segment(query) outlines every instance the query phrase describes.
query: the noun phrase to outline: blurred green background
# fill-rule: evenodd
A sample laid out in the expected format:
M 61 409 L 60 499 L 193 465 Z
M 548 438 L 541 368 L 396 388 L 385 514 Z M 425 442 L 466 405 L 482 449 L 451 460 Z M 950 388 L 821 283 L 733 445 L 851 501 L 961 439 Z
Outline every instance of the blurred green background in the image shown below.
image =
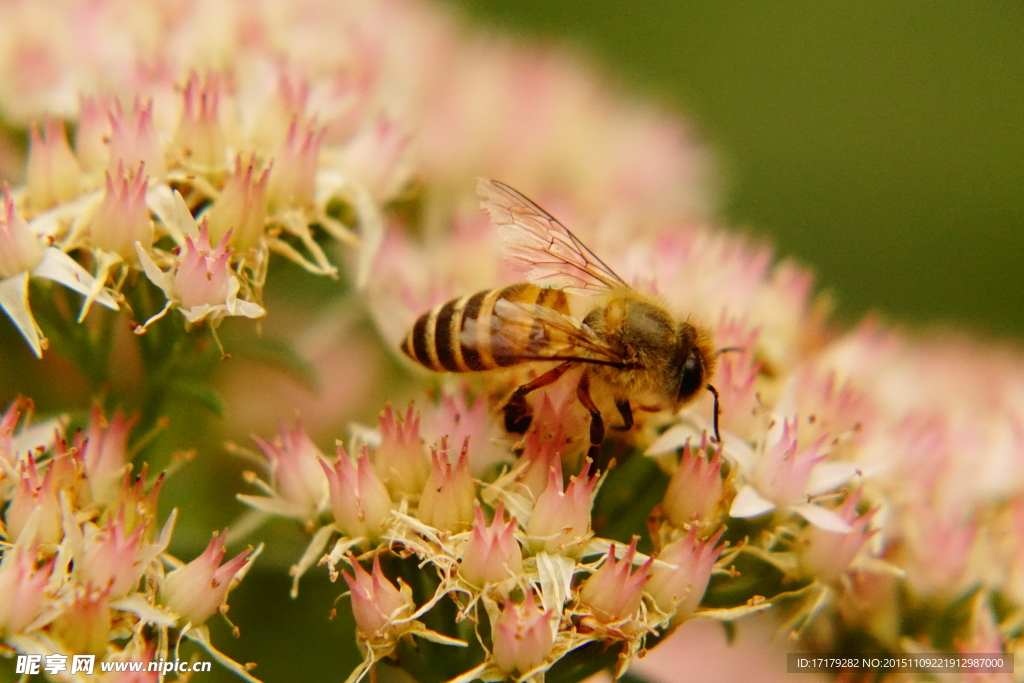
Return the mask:
M 1003 0 L 914 2 L 906 0 L 752 2 L 748 0 L 673 2 L 448 0 L 478 22 L 573 47 L 638 95 L 654 98 L 686 116 L 717 155 L 723 182 L 722 219 L 732 226 L 771 238 L 782 256 L 795 256 L 816 270 L 821 285 L 837 295 L 840 315 L 850 322 L 872 309 L 901 324 L 968 325 L 984 336 L 1024 336 L 1024 3 Z

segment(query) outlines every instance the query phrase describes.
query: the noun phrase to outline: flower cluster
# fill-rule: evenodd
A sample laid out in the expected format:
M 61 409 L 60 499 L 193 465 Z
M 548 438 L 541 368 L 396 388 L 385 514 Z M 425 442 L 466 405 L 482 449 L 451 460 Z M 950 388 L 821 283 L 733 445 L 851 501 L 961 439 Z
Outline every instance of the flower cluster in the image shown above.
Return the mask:
M 255 681 L 246 668 L 214 649 L 205 623 L 217 612 L 226 613 L 228 592 L 240 582 L 257 554 L 251 547 L 224 563 L 225 539 L 216 533 L 204 553 L 187 565 L 166 553 L 177 518 L 177 510 L 160 527 L 156 508 L 164 475 L 148 481 L 146 468 L 133 477 L 128 442 L 133 421 L 118 412 L 109 420 L 96 408 L 89 426 L 69 441 L 64 436 L 64 420 L 55 419 L 31 425 L 32 402 L 18 398 L 0 417 L 0 503 L 5 541 L 0 547 L 0 642 L 22 653 L 48 656 L 93 654 L 102 662 L 167 659 L 185 638 L 201 644 L 212 656 L 246 680 Z M 79 680 L 57 666 L 51 673 L 57 680 Z
M 0 31 L 0 129 L 26 129 L 28 152 L 19 164 L 0 136 L 0 171 L 11 175 L 0 193 L 0 305 L 38 357 L 51 345 L 89 380 L 92 393 L 111 406 L 110 352 L 128 338 L 139 345 L 122 371 L 146 375 L 136 382 L 147 425 L 159 419 L 172 392 L 237 419 L 218 397 L 215 374 L 192 332 L 233 318 L 296 320 L 297 287 L 283 284 L 275 310 L 271 276 L 290 261 L 309 274 L 347 280 L 356 287 L 319 314 L 348 321 L 312 339 L 289 329 L 284 341 L 307 349 L 356 329 L 393 353 L 417 317 L 439 303 L 532 277 L 502 260 L 502 243 L 472 195 L 475 176 L 496 177 L 524 191 L 566 225 L 632 287 L 709 334 L 717 354 L 714 388 L 675 414 L 637 401 L 631 428 L 618 430 L 617 396 L 596 385 L 592 397 L 607 426 L 598 459 L 588 460 L 593 412 L 578 401 L 579 367 L 525 399 L 532 419 L 524 435 L 509 435 L 499 416 L 504 400 L 544 368 L 528 363 L 460 381 L 398 370 L 376 382 L 374 396 L 417 398 L 407 412 L 385 407 L 377 426 L 357 425 L 331 458 L 299 424 L 257 441 L 265 471 L 245 475 L 256 491 L 238 497 L 263 514 L 291 518 L 312 540 L 294 568 L 294 586 L 318 562 L 347 584 L 363 659 L 352 682 L 386 658 L 414 672 L 435 666 L 454 680 L 577 680 L 588 667 L 622 671 L 688 619 L 731 621 L 762 610 L 802 647 L 835 654 L 865 646 L 892 653 L 964 650 L 1021 652 L 1024 597 L 1024 366 L 1020 353 L 952 336 L 909 335 L 869 319 L 848 332 L 835 329 L 806 269 L 776 258 L 770 247 L 713 226 L 703 152 L 674 118 L 612 96 L 572 59 L 495 39 L 471 40 L 438 8 L 415 1 L 268 0 L 164 3 L 158 0 L 6 2 Z M 163 651 L 188 636 L 214 651 L 203 626 L 252 561 L 245 553 L 222 565 L 225 539 L 217 535 L 200 558 L 183 567 L 166 553 L 174 518 L 156 529 L 157 482 L 131 476 L 127 447 L 134 417 L 95 414 L 86 430 L 66 441 L 63 422 L 30 425 L 20 400 L 0 418 L 0 507 L 5 541 L 0 569 L 0 638 L 21 652 L 94 652 L 109 659 Z M 361 395 L 337 375 L 362 366 L 359 354 L 337 354 L 329 366 L 286 351 L 276 356 L 341 394 Z M 282 403 L 242 369 L 244 392 L 263 406 Z M 355 418 L 324 398 L 319 426 Z M 572 317 L 581 322 L 601 298 L 572 297 Z

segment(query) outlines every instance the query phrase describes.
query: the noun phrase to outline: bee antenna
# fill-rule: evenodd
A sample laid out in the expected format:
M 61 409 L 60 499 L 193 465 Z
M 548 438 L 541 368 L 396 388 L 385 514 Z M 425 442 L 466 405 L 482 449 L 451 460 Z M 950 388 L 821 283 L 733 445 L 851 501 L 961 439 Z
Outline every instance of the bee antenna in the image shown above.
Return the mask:
M 722 444 L 719 428 L 719 423 L 720 403 L 719 394 L 716 388 L 713 385 L 709 384 L 705 387 L 714 395 L 713 420 L 713 425 L 715 440 L 718 444 Z
M 743 347 L 727 347 L 716 350 L 716 355 L 720 355 L 726 353 L 737 352 L 741 352 L 746 349 Z

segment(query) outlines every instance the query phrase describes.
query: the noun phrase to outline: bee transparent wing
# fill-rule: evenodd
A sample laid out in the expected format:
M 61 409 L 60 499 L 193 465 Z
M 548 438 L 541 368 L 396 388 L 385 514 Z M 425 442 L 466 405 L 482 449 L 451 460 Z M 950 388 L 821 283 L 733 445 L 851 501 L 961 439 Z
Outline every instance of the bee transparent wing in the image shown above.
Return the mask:
M 562 289 L 576 294 L 589 295 L 617 288 L 628 288 L 628 285 L 561 223 L 519 192 L 500 182 L 481 178 L 477 189 L 482 207 L 489 213 L 503 241 L 505 257 L 511 262 L 525 268 L 527 279 L 537 285 Z
M 496 302 L 493 313 L 490 345 L 495 356 L 502 354 L 520 361 L 569 360 L 618 366 L 628 366 L 628 360 L 600 339 L 590 328 L 568 315 L 542 305 L 502 300 Z

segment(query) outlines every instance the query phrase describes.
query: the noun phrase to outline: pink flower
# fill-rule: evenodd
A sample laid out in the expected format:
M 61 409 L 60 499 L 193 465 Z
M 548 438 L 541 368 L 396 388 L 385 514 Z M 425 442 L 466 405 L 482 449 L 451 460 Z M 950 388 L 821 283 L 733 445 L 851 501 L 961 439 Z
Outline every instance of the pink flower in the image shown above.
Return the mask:
M 666 516 L 673 525 L 680 528 L 692 523 L 705 524 L 713 522 L 722 501 L 723 491 L 723 484 L 721 476 L 722 460 L 720 448 L 707 456 L 704 443 L 695 453 L 688 441 L 683 449 L 679 464 L 670 481 L 663 500 L 662 505 Z
M 305 121 L 297 117 L 291 120 L 286 138 L 273 157 L 274 168 L 270 175 L 267 191 L 267 199 L 270 212 L 276 212 L 281 209 L 298 208 L 303 209 L 312 207 L 315 203 L 316 175 L 320 148 L 325 136 L 325 129 L 319 127 L 312 121 Z
M 40 614 L 47 600 L 46 587 L 57 558 L 53 558 L 41 567 L 36 568 L 35 563 L 38 547 L 34 544 L 26 546 L 16 544 L 8 549 L 0 562 L 0 635 L 10 635 L 23 632 Z
M 73 199 L 79 195 L 82 188 L 81 171 L 68 143 L 63 122 L 46 117 L 43 123 L 43 133 L 39 131 L 37 124 L 33 122 L 30 129 L 31 142 L 26 177 L 27 203 L 33 213 L 39 213 L 56 205 Z
M 35 456 L 29 453 L 21 462 L 18 471 L 19 481 L 13 497 L 5 514 L 7 532 L 13 540 L 17 540 L 32 518 L 36 516 L 34 539 L 40 543 L 59 543 L 63 535 L 61 522 L 62 518 L 58 494 L 60 490 L 55 468 L 49 468 L 41 479 Z
M 399 590 L 383 573 L 380 567 L 379 556 L 375 556 L 371 575 L 363 569 L 359 562 L 353 559 L 350 563 L 353 569 L 353 575 L 343 572 L 343 576 L 351 591 L 352 606 L 357 628 L 364 638 L 369 640 L 388 639 L 395 635 L 399 628 L 392 622 L 410 615 L 415 607 L 411 597 L 411 592 Z
M 110 598 L 116 600 L 126 596 L 135 589 L 147 566 L 142 557 L 145 526 L 137 526 L 130 534 L 125 527 L 125 513 L 123 509 L 116 518 L 110 517 L 103 528 L 86 537 L 85 544 L 81 557 L 76 560 L 75 570 L 83 584 L 107 589 Z
M 459 566 L 459 575 L 472 585 L 479 586 L 509 582 L 522 574 L 522 551 L 514 535 L 516 524 L 515 518 L 511 518 L 506 522 L 504 518 L 504 507 L 500 502 L 495 509 L 492 523 L 487 526 L 482 507 L 476 506 L 473 528 L 468 542 L 462 551 L 462 560 Z
M 453 392 L 445 392 L 438 406 L 426 408 L 422 423 L 422 430 L 428 443 L 437 444 L 446 436 L 449 444 L 462 444 L 467 437 L 473 445 L 473 452 L 469 464 L 471 475 L 478 477 L 485 475 L 490 467 L 501 458 L 508 456 L 508 449 L 504 445 L 495 443 L 500 437 L 490 414 L 487 401 L 479 398 L 470 403 L 468 399 L 468 388 L 464 386 Z
M 386 483 L 389 491 L 397 498 L 417 495 L 422 492 L 430 473 L 430 464 L 425 456 L 419 430 L 420 419 L 411 403 L 404 419 L 395 415 L 389 403 L 382 412 L 380 420 L 381 444 L 374 455 L 374 467 Z
M 183 91 L 184 108 L 174 138 L 173 145 L 186 160 L 189 166 L 204 172 L 217 171 L 224 167 L 226 148 L 225 136 L 219 121 L 218 105 L 220 94 L 220 79 L 214 74 L 209 75 L 202 81 L 196 73 L 192 71 Z
M 109 141 L 111 133 L 110 113 L 112 106 L 112 98 L 86 96 L 80 94 L 78 124 L 75 136 L 75 151 L 79 162 L 85 171 L 95 171 L 107 167 L 109 156 Z
M 523 603 L 515 604 L 506 598 L 503 609 L 495 624 L 493 635 L 492 657 L 496 666 L 504 672 L 510 674 L 514 673 L 525 674 L 541 664 L 550 656 L 554 643 L 551 625 L 553 615 L 537 606 L 532 589 L 526 589 Z
M 380 537 L 391 514 L 392 502 L 386 487 L 370 464 L 366 448 L 361 451 L 354 464 L 343 447 L 339 446 L 337 459 L 332 466 L 321 460 L 320 464 L 327 476 L 330 494 L 330 503 L 336 524 L 343 534 L 355 538 L 359 537 L 374 540 Z
M 2 195 L 2 206 L 0 206 L 0 279 L 14 276 L 24 272 L 32 271 L 42 259 L 44 247 L 38 238 L 15 210 L 14 204 L 10 196 L 9 190 L 5 185 Z
M 291 514 L 300 519 L 311 519 L 319 511 L 328 489 L 328 480 L 322 467 L 323 455 L 310 438 L 300 422 L 296 421 L 294 428 L 289 430 L 283 423 L 279 424 L 279 436 L 273 442 L 254 437 L 254 441 L 268 459 L 275 491 L 291 509 Z
M 655 601 L 659 610 L 679 620 L 689 617 L 696 609 L 703 597 L 715 563 L 725 546 L 716 544 L 724 532 L 724 528 L 707 540 L 699 540 L 697 528 L 693 527 L 684 535 L 663 548 L 657 558 L 660 562 L 653 566 L 646 591 Z
M 561 461 L 562 451 L 566 446 L 567 440 L 564 435 L 562 427 L 558 426 L 553 434 L 542 436 L 542 430 L 532 429 L 527 437 L 523 451 L 517 464 L 517 481 L 532 492 L 534 500 L 539 499 L 546 489 L 553 470 L 561 471 Z M 550 409 L 550 400 L 545 396 L 542 410 Z
M 109 252 L 113 252 L 130 261 L 134 261 L 136 257 L 134 242 L 139 242 L 148 248 L 153 243 L 153 227 L 146 204 L 148 178 L 141 163 L 130 174 L 120 161 L 115 174 L 105 171 L 105 193 L 89 223 L 90 240 L 93 246 Z
M 126 416 L 120 409 L 115 410 L 113 417 L 108 422 L 99 406 L 94 405 L 89 426 L 83 435 L 76 438 L 76 445 L 79 446 L 93 501 L 104 506 L 111 504 L 118 498 L 120 485 L 126 470 L 130 470 L 129 463 L 131 459 L 128 449 L 128 442 L 132 428 L 140 420 L 137 414 L 130 417 Z
M 538 499 L 531 514 L 526 531 L 529 538 L 529 547 L 534 553 L 543 552 L 578 557 L 582 551 L 582 547 L 589 536 L 593 498 L 599 475 L 590 476 L 591 461 L 587 460 L 578 476 L 572 477 L 563 492 L 561 465 L 550 470 L 548 486 Z
M 234 250 L 243 255 L 258 246 L 263 236 L 267 221 L 267 187 L 271 169 L 268 164 L 261 173 L 254 154 L 244 166 L 242 156 L 238 155 L 235 160 L 234 170 L 225 183 L 220 195 L 204 215 L 212 238 L 220 240 L 230 233 L 229 242 Z
M 164 150 L 153 122 L 153 102 L 149 101 L 143 106 L 137 98 L 130 111 L 125 113 L 119 101 L 115 100 L 109 114 L 111 129 L 107 170 L 114 176 L 120 164 L 125 168 L 135 168 L 143 163 L 151 179 L 161 181 L 167 173 Z
M 476 496 L 475 485 L 470 475 L 468 461 L 469 439 L 466 437 L 458 461 L 452 468 L 447 447 L 447 439 L 442 439 L 441 450 L 431 449 L 431 471 L 420 498 L 417 515 L 422 522 L 438 529 L 459 530 L 471 524 Z
M 210 544 L 199 557 L 182 567 L 171 572 L 165 577 L 161 591 L 161 603 L 181 618 L 181 624 L 190 623 L 194 626 L 202 624 L 226 603 L 227 594 L 236 582 L 236 576 L 246 565 L 253 548 L 243 551 L 227 562 L 221 565 L 225 553 L 226 531 L 224 535 L 214 533 Z
M 863 546 L 878 530 L 869 530 L 868 527 L 877 509 L 858 515 L 857 506 L 861 498 L 861 490 L 847 496 L 842 505 L 836 512 L 850 525 L 851 529 L 847 534 L 825 530 L 813 525 L 809 525 L 803 529 L 796 543 L 799 550 L 801 563 L 806 572 L 824 582 L 834 582 L 845 574 Z
M 52 624 L 51 629 L 56 638 L 64 645 L 64 651 L 79 654 L 91 654 L 99 656 L 104 654 L 111 636 L 112 616 L 109 587 L 101 588 L 76 584 L 71 591 L 71 600 L 64 605 L 64 609 Z
M 615 557 L 615 544 L 610 545 L 607 559 L 601 565 L 580 587 L 580 600 L 592 608 L 595 616 L 602 622 L 607 623 L 619 622 L 632 618 L 636 613 L 641 603 L 644 587 L 651 577 L 652 557 L 644 565 L 632 571 L 638 537 L 634 537 L 622 559 L 617 561 Z

